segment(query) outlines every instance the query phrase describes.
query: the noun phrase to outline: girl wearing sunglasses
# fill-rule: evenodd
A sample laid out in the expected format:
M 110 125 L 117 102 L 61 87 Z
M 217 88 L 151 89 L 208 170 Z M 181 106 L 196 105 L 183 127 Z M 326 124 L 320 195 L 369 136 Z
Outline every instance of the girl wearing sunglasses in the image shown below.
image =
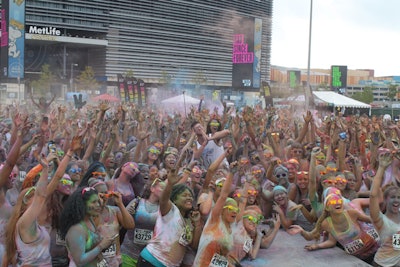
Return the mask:
M 288 232 L 291 234 L 297 234 L 299 233 L 307 240 L 317 239 L 321 231 L 325 231 L 329 234 L 328 239 L 316 244 L 306 245 L 305 249 L 312 251 L 320 249 L 325 249 L 335 247 L 338 241 L 343 247 L 346 253 L 357 257 L 369 263 L 372 263 L 373 257 L 379 246 L 379 245 L 374 236 L 370 233 L 363 230 L 360 226 L 360 222 L 371 222 L 371 218 L 354 209 L 346 210 L 344 208 L 344 201 L 341 195 L 331 193 L 325 198 L 324 205 L 324 211 L 317 223 L 315 228 L 311 231 L 306 231 L 301 227 L 297 225 L 293 225 Z
M 3 258 L 3 266 L 11 265 L 16 257 L 16 261 L 22 265 L 43 266 L 52 266 L 50 251 L 50 236 L 45 227 L 38 223 L 39 214 L 45 204 L 47 192 L 48 162 L 46 158 L 41 158 L 40 163 L 42 167 L 42 172 L 36 186 L 22 190 L 19 196 L 7 226 L 6 237 L 6 257 Z
M 236 217 L 240 211 L 237 202 L 233 199 L 228 197 L 232 185 L 233 173 L 229 173 L 224 183 L 219 196 L 204 227 L 200 240 L 198 249 L 193 266 L 209 266 L 212 261 L 217 261 L 224 262 L 228 267 L 228 263 L 233 261 L 229 257 L 229 253 L 233 248 L 233 243 L 232 224 L 236 221 Z M 232 162 L 230 169 L 234 169 L 235 167 Z
M 112 191 L 109 194 L 107 186 L 103 181 L 92 177 L 89 181 L 89 186 L 95 188 L 99 194 L 100 206 L 100 215 L 96 219 L 97 228 L 101 236 L 111 237 L 120 235 L 121 226 L 125 229 L 132 229 L 136 226 L 134 220 L 125 207 L 123 203 L 121 193 Z M 120 247 L 120 238 L 115 238 L 112 244 L 102 252 L 102 255 L 109 267 L 119 267 L 122 262 Z M 108 200 L 110 199 L 114 204 L 113 206 L 109 205 Z

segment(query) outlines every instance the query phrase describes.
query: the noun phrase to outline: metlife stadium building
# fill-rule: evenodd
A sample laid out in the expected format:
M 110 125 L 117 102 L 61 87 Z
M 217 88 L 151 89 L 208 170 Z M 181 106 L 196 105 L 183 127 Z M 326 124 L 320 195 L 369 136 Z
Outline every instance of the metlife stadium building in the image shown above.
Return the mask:
M 117 77 L 125 74 L 130 70 L 148 86 L 159 86 L 162 79 L 169 78 L 175 87 L 194 88 L 196 84 L 208 89 L 217 88 L 221 90 L 258 92 L 262 88 L 262 84 L 269 81 L 272 13 L 273 0 L 97 0 L 84 1 L 80 0 L 2 0 L 1 5 L 1 83 L 36 80 L 43 64 L 49 64 L 53 73 L 58 77 L 60 83 L 68 87 L 71 77 L 76 77 L 88 65 L 94 69 L 97 79 L 102 85 L 101 93 L 112 86 L 119 88 Z

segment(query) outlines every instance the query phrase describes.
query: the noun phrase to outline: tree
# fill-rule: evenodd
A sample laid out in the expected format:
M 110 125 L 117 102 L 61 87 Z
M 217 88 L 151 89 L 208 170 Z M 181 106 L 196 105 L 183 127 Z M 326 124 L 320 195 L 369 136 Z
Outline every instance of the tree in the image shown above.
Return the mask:
M 56 79 L 55 75 L 51 72 L 49 64 L 45 64 L 43 65 L 42 66 L 40 76 L 38 80 L 34 80 L 31 82 L 32 94 L 38 94 L 43 96 L 44 95 L 49 92 L 52 84 L 55 83 Z
M 353 95 L 352 96 L 353 99 L 360 101 L 364 103 L 369 104 L 374 101 L 373 96 L 373 87 L 365 87 L 363 91 L 362 92 L 358 92 Z
M 390 101 L 393 102 L 393 101 L 396 97 L 397 93 L 397 86 L 394 84 L 390 84 L 392 85 L 389 85 L 387 94 L 386 95 L 387 99 L 388 97 Z
M 131 69 L 127 70 L 127 72 L 125 73 L 125 77 L 128 78 L 134 78 L 134 71 Z
M 78 75 L 77 79 L 78 91 L 87 90 L 89 90 L 93 92 L 94 90 L 98 90 L 99 86 L 100 86 L 95 77 L 95 74 L 93 68 L 89 66 L 86 66 L 84 71 L 81 72 L 80 75 Z
M 386 97 L 390 99 L 391 103 L 391 109 L 392 119 L 393 117 L 393 101 L 396 97 L 397 93 L 397 86 L 394 84 L 390 84 L 388 88 L 388 93 L 387 91 Z

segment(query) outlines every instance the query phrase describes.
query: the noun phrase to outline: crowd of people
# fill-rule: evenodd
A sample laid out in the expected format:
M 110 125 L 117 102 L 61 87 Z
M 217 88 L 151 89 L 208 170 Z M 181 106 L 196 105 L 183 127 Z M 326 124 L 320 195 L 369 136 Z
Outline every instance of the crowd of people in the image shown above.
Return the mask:
M 244 260 L 252 261 L 259 256 L 259 251 L 270 247 L 280 230 L 293 235 L 299 234 L 306 240 L 320 240 L 304 247 L 308 251 L 338 247 L 347 253 L 375 266 L 400 266 L 400 126 L 386 117 L 361 115 L 344 115 L 339 111 L 306 111 L 302 114 L 285 109 L 264 108 L 259 105 L 236 108 L 223 105 L 223 109 L 208 109 L 201 103 L 184 114 L 137 106 L 130 103 L 110 103 L 88 104 L 78 109 L 42 99 L 37 104 L 32 97 L 34 110 L 28 110 L 27 106 L 7 105 L 1 107 L 0 142 L 0 256 L 3 266 L 54 266 L 165 267 L 242 266 Z

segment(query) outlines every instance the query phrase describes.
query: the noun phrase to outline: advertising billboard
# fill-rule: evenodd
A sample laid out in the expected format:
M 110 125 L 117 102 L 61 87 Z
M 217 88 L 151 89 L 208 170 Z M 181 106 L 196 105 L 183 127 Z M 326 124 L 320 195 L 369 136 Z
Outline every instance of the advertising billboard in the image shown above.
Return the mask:
M 24 78 L 24 58 L 25 36 L 25 0 L 14 0 L 9 2 L 9 7 L 8 38 L 8 78 Z
M 258 91 L 260 87 L 261 75 L 261 52 L 262 20 L 253 18 L 239 18 L 234 29 L 232 52 L 232 87 L 236 89 L 241 89 L 253 91 L 253 90 Z
M 341 66 L 333 65 L 335 66 L 331 66 L 331 86 L 332 90 L 338 91 L 340 89 L 346 89 L 347 87 L 347 66 Z

